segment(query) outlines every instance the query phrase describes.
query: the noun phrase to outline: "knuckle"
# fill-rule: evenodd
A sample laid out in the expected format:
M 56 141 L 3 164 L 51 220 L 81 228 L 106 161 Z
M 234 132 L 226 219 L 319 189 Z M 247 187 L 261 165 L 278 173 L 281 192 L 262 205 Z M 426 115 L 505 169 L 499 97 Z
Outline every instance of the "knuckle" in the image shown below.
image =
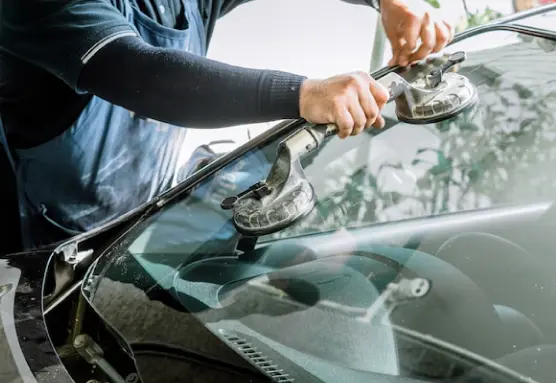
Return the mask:
M 340 128 L 340 130 L 343 134 L 345 136 L 350 135 L 353 129 L 353 124 L 349 122 L 345 121 L 343 121 L 343 122 L 339 124 Z
M 367 107 L 366 111 L 366 115 L 368 119 L 375 119 L 378 114 L 378 109 L 374 103 L 372 103 Z
M 407 23 L 411 25 L 412 24 L 418 23 L 421 21 L 417 14 L 412 12 L 410 12 L 406 14 L 406 19 Z M 425 12 L 424 16 L 423 14 L 423 18 L 427 16 L 428 14 L 428 12 Z
M 366 116 L 358 116 L 356 119 L 355 123 L 355 127 L 358 129 L 360 129 L 367 124 L 367 120 Z
M 374 82 L 373 91 L 373 95 L 375 102 L 379 105 L 383 105 L 388 101 L 389 97 L 389 93 L 387 89 L 383 86 L 380 84 L 376 82 Z
M 388 92 L 384 89 L 380 89 L 375 96 L 375 101 L 376 99 L 377 104 L 382 106 L 388 102 L 389 96 Z
M 348 89 L 359 86 L 360 82 L 359 78 L 358 78 L 357 74 L 349 74 L 346 80 L 346 88 Z
M 345 102 L 345 98 L 343 94 L 338 94 L 331 98 L 333 109 L 337 112 L 344 106 Z
M 412 40 L 408 40 L 406 43 L 404 51 L 404 55 L 407 56 L 408 56 L 414 51 L 417 46 L 417 41 Z
M 358 77 L 359 75 L 360 79 L 365 80 L 367 81 L 371 79 L 371 77 L 369 73 L 365 71 L 361 70 L 357 71 L 356 73 Z

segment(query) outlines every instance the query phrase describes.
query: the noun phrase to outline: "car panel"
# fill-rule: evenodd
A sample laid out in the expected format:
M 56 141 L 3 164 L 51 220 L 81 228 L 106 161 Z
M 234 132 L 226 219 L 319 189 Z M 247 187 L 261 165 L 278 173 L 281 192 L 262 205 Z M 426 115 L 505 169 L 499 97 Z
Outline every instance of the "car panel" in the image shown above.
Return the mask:
M 14 311 L 14 304 L 15 288 L 18 284 L 20 279 L 20 272 L 16 269 L 7 269 L 5 263 L 7 262 L 0 261 L 0 277 L 3 283 L 0 287 L 0 344 L 9 346 L 0 348 L 0 359 L 2 362 L 0 365 L 0 381 L 18 383 L 23 382 L 22 376 L 33 377 L 29 368 L 21 351 L 15 330 L 13 313 Z
M 4 358 L 0 368 L 6 380 L 2 380 L 10 383 L 23 382 L 49 382 L 72 383 L 73 381 L 58 358 L 56 351 L 50 341 L 42 313 L 44 276 L 50 259 L 51 251 L 41 251 L 4 256 L 0 257 L 0 273 L 3 285 L 11 284 L 12 288 L 0 298 L 1 318 L 0 328 L 4 334 L 6 343 L 2 342 L 2 352 L 10 351 L 12 363 L 4 363 Z

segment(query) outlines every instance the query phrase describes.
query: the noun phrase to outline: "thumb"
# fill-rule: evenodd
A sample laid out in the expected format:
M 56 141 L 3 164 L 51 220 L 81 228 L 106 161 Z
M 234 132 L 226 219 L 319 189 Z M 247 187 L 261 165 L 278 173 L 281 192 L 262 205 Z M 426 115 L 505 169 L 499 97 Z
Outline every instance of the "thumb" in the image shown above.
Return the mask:
M 399 59 L 399 50 L 392 50 L 392 57 L 388 62 L 388 66 L 395 66 Z
M 392 57 L 388 63 L 389 67 L 390 66 L 396 65 L 399 61 L 400 55 L 402 51 L 402 46 L 401 42 L 397 42 L 399 43 L 392 43 Z
M 400 27 L 400 23 L 391 21 L 389 22 L 384 22 L 387 21 L 383 19 L 382 22 L 384 32 L 387 38 L 390 43 L 392 51 L 392 57 L 390 60 L 388 65 L 394 65 L 398 63 L 400 55 L 402 51 L 403 43 L 402 39 L 403 37 L 403 33 Z

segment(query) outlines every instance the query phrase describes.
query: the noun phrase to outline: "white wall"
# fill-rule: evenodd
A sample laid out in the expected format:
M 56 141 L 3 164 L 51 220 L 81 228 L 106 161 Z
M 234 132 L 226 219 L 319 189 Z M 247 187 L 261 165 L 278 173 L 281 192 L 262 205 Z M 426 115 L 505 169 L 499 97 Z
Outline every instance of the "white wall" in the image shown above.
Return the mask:
M 376 19 L 376 12 L 369 7 L 348 4 L 338 0 L 258 0 L 240 6 L 218 22 L 208 53 L 210 58 L 236 65 L 258 68 L 282 70 L 313 77 L 325 77 L 339 73 L 355 70 L 368 70 L 370 61 Z M 240 145 L 249 139 L 248 130 L 252 137 L 267 129 L 277 122 L 273 122 L 221 129 L 207 137 L 206 131 L 198 130 L 191 130 L 187 143 L 192 148 L 216 136 L 220 139 L 233 138 Z

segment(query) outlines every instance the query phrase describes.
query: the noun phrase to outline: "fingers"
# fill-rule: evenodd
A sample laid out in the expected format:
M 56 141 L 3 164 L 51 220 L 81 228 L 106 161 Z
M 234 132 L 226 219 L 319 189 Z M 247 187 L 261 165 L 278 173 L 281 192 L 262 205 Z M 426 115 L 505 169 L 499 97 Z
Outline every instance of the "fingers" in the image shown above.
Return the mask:
M 413 62 L 421 60 L 425 58 L 432 52 L 436 45 L 436 35 L 435 24 L 431 20 L 429 13 L 426 13 L 422 21 L 420 34 L 421 40 L 421 44 L 417 50 L 410 57 L 409 62 Z
M 448 43 L 450 43 L 454 39 L 455 31 L 455 27 L 451 24 L 448 22 L 444 21 L 443 23 L 446 27 L 448 31 L 449 35 L 447 44 Z
M 406 66 L 414 62 L 422 60 L 432 53 L 436 53 L 440 51 L 449 43 L 454 39 L 455 29 L 450 22 L 439 18 L 439 14 L 433 10 L 428 10 L 423 12 L 417 11 L 406 6 L 393 5 L 385 8 L 383 15 L 383 23 L 386 35 L 392 46 L 392 58 L 389 62 L 389 66 L 397 64 L 402 66 Z
M 354 128 L 353 135 L 360 133 L 364 129 L 370 128 L 376 119 L 379 113 L 379 109 L 376 102 L 373 97 L 373 96 L 369 87 L 366 88 L 361 89 L 358 101 L 359 101 L 361 112 L 363 113 L 365 121 L 364 120 L 364 125 L 359 128 L 356 132 Z
M 383 109 L 387 102 L 390 96 L 388 89 L 373 79 L 371 77 L 369 87 L 370 91 L 379 111 Z
M 366 128 L 367 122 L 367 118 L 365 113 L 363 109 L 359 103 L 352 103 L 349 107 L 349 111 L 351 114 L 354 123 L 352 131 L 349 134 L 353 136 L 358 134 L 362 132 Z
M 403 47 L 404 43 L 403 39 L 399 38 L 395 39 L 394 38 L 394 43 L 391 42 L 392 48 L 392 58 L 389 60 L 388 65 L 391 66 L 395 65 L 399 62 Z M 392 41 L 392 39 L 389 40 Z
M 385 125 L 385 121 L 383 116 L 379 114 L 376 120 L 372 125 L 372 127 L 379 129 L 385 128 L 384 127 Z
M 387 89 L 383 86 L 374 80 L 372 80 L 370 86 L 371 94 L 376 106 L 377 113 L 376 118 L 372 124 L 372 127 L 376 128 L 381 129 L 385 126 L 385 121 L 380 112 L 384 107 L 388 101 L 389 97 L 389 93 Z
M 338 136 L 343 139 L 351 135 L 354 125 L 354 121 L 350 112 L 347 107 L 339 107 L 335 112 L 336 118 L 335 122 L 338 128 Z
M 436 53 L 440 51 L 449 43 L 450 39 L 450 31 L 448 26 L 444 23 L 437 23 L 435 24 L 436 30 L 436 43 L 432 51 L 434 53 Z
M 395 43 L 391 44 L 392 46 L 392 58 L 389 60 L 388 65 L 391 66 L 396 64 L 399 60 L 402 49 L 402 43 L 401 39 L 397 39 Z
M 403 36 L 405 43 L 401 51 L 398 61 L 400 65 L 405 66 L 409 64 L 410 57 L 416 48 L 418 39 L 420 35 L 421 31 L 421 21 L 417 16 L 413 14 L 408 14 L 403 26 Z
M 389 62 L 389 65 L 394 65 L 398 62 L 401 52 L 403 44 L 403 40 L 398 34 L 396 28 L 389 28 L 385 30 L 386 36 L 390 42 L 392 50 L 392 57 Z
M 350 84 L 350 89 L 344 97 L 338 99 L 338 102 L 335 107 L 335 120 L 339 130 L 338 137 L 343 138 L 359 134 L 364 130 L 373 126 L 381 129 L 384 125 L 384 120 L 380 114 L 380 112 L 388 100 L 389 96 L 388 90 L 375 81 L 368 73 L 359 72 L 352 75 L 352 80 Z
M 372 126 L 379 128 L 384 127 L 384 119 L 380 116 L 380 112 L 389 99 L 389 91 L 377 82 L 366 72 L 356 72 L 348 74 L 338 75 L 324 80 L 314 79 L 307 79 L 301 84 L 299 99 L 299 106 L 300 116 L 310 122 L 317 124 L 336 124 L 338 128 L 338 137 L 343 138 L 361 133 L 363 130 Z

